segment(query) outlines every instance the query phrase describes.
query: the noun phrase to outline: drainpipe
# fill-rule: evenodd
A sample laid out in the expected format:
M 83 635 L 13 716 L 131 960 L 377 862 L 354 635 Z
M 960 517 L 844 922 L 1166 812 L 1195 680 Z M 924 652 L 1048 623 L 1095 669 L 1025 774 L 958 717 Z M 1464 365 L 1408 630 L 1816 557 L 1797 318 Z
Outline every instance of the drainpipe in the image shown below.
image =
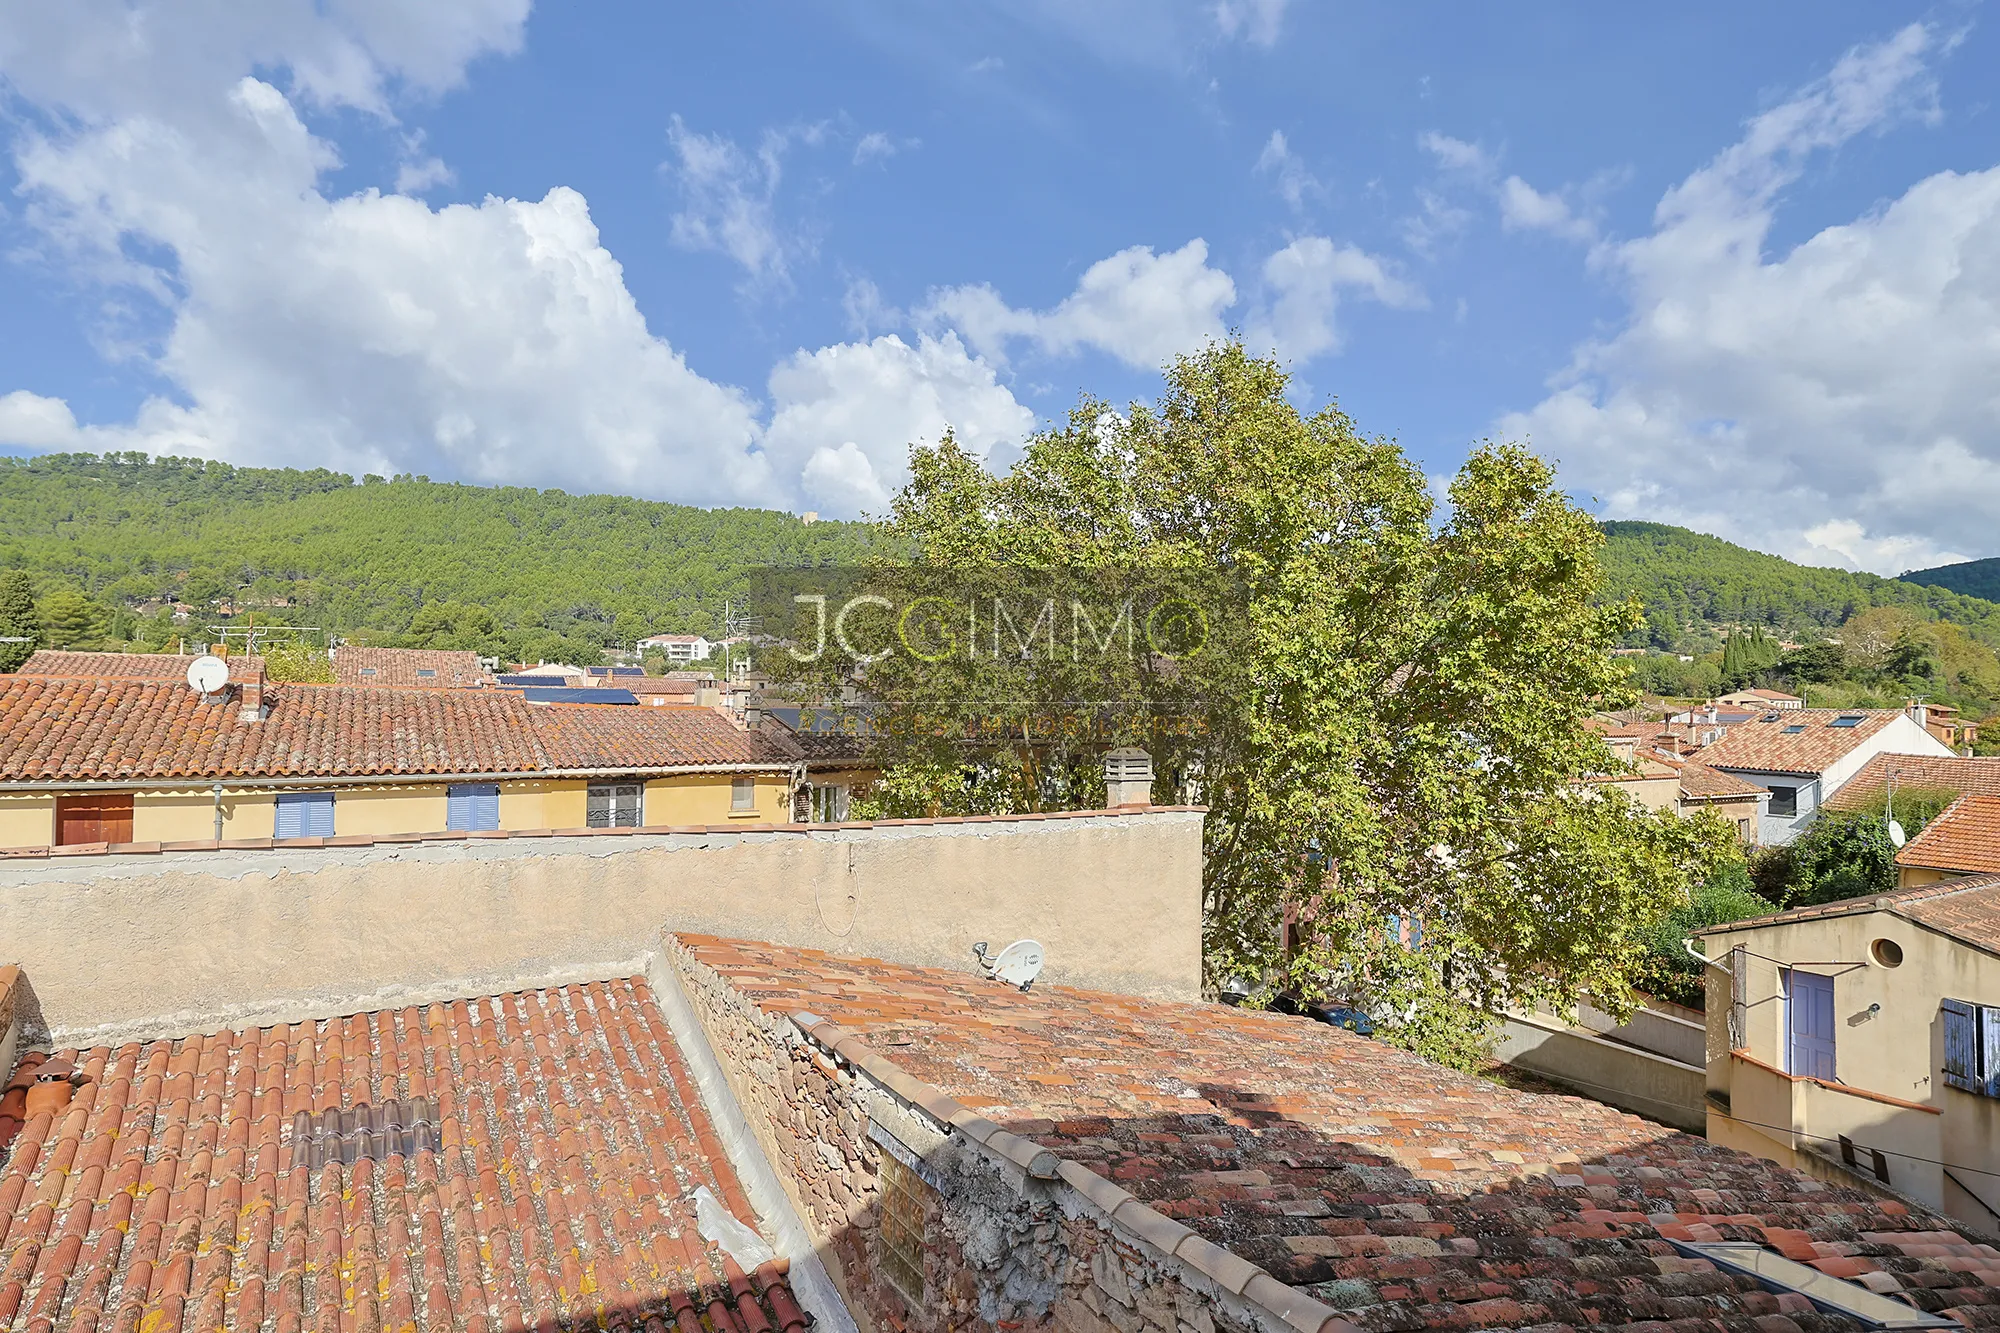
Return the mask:
M 222 806 L 223 784 L 217 781 L 212 788 L 214 807 L 214 841 L 219 844 L 223 839 L 224 814 Z

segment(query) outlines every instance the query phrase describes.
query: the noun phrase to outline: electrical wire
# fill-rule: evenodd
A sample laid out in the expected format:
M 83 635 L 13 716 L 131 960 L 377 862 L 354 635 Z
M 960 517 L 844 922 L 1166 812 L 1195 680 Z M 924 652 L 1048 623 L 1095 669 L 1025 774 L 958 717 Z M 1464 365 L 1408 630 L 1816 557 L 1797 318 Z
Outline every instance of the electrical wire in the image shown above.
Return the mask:
M 1586 1080 L 1565 1077 L 1560 1079 L 1518 1066 L 1509 1067 L 1551 1083 L 1593 1088 L 1603 1091 L 1623 1095 L 1635 1100 L 1644 1100 L 1660 1105 L 1670 1105 L 1655 1098 L 1633 1098 L 1627 1090 Z M 1883 1149 L 1883 1153 L 1907 1160 L 2000 1179 L 2000 1170 L 1988 1170 L 1959 1163 L 1942 1161 L 1903 1152 Z M 1767 1124 L 1724 1112 L 1733 1120 L 1741 1124 L 1787 1134 L 1797 1138 L 1813 1139 L 1824 1143 L 1839 1144 L 1840 1138 L 1813 1134 L 1783 1126 Z M 1871 1147 L 1856 1142 L 1856 1147 Z

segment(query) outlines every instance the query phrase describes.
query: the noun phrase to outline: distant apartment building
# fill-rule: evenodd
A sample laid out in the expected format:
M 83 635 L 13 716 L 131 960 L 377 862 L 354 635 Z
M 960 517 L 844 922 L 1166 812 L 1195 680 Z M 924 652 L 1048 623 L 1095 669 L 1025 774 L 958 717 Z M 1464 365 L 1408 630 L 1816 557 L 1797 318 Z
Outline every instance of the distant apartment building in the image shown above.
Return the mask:
M 640 640 L 638 646 L 642 654 L 658 650 L 671 662 L 691 662 L 708 660 L 718 644 L 699 635 L 681 634 L 662 634 Z
M 1907 712 L 1895 710 L 1776 709 L 1728 729 L 1726 733 L 1692 754 L 1702 765 L 1758 785 L 1771 793 L 1763 809 L 1757 842 L 1767 846 L 1793 842 L 1830 798 L 1879 754 L 1950 757 L 1952 752 Z

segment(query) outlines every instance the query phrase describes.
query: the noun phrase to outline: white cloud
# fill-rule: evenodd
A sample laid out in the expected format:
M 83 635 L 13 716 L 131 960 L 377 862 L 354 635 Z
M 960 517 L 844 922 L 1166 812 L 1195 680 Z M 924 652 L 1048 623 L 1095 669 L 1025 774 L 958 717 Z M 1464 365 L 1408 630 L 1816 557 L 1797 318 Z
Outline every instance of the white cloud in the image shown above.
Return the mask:
M 1342 292 L 1359 293 L 1392 308 L 1417 308 L 1427 303 L 1420 289 L 1393 274 L 1383 261 L 1353 246 L 1338 245 L 1324 236 L 1307 236 L 1295 240 L 1268 258 L 1261 273 L 1270 303 L 1252 321 L 1246 338 L 1254 351 L 1273 350 L 1283 359 L 1301 361 L 1341 348 L 1342 336 L 1335 322 Z
M 853 163 L 857 166 L 864 165 L 872 161 L 893 156 L 899 151 L 899 146 L 887 134 L 877 131 L 864 134 L 857 143 L 853 155 Z
M 1295 212 L 1300 210 L 1307 195 L 1323 195 L 1324 187 L 1309 171 L 1300 157 L 1292 151 L 1283 132 L 1274 130 L 1259 156 L 1255 169 L 1260 173 L 1269 173 L 1275 176 L 1279 195 Z
M 1235 39 L 1239 37 L 1255 45 L 1267 48 L 1274 45 L 1280 33 L 1289 0 L 1216 0 L 1211 10 L 1218 28 L 1226 38 Z
M 756 153 L 747 152 L 727 137 L 704 135 L 688 129 L 677 114 L 670 123 L 668 135 L 675 159 L 670 168 L 682 191 L 684 206 L 671 220 L 671 240 L 683 248 L 723 253 L 740 265 L 752 281 L 788 281 L 791 255 L 800 245 L 781 233 L 775 214 L 776 193 L 783 174 L 782 159 L 793 136 L 783 131 L 766 131 Z
M 455 173 L 440 159 L 433 156 L 404 162 L 399 166 L 394 191 L 399 194 L 421 194 L 435 186 L 455 183 Z
M 1915 25 L 1878 44 L 1851 51 L 1823 78 L 1749 122 L 1741 139 L 1664 195 L 1649 235 L 1599 246 L 1597 264 L 1620 283 L 1631 308 L 1620 330 L 1583 345 L 1542 404 L 1502 420 L 1500 429 L 1560 458 L 1568 481 L 1597 495 L 1608 514 L 1689 523 L 1769 551 L 1889 572 L 1995 550 L 2000 514 L 2000 417 L 1993 389 L 2000 366 L 2000 168 L 1935 174 L 1853 221 L 1827 227 L 1784 254 L 1766 253 L 1776 208 L 1815 153 L 1908 119 L 1935 116 L 1935 88 L 1926 59 L 1938 46 L 1931 31 Z
M 1419 146 L 1432 155 L 1443 168 L 1481 178 L 1491 177 L 1495 169 L 1493 158 L 1482 145 L 1432 131 L 1419 136 Z
M 15 136 L 14 164 L 40 244 L 117 303 L 155 302 L 167 330 L 145 359 L 174 388 L 120 424 L 80 425 L 67 402 L 0 383 L 0 442 L 38 449 L 132 449 L 270 463 L 614 491 L 694 502 L 794 505 L 808 489 L 830 513 L 848 509 L 832 478 L 858 455 L 883 487 L 896 484 L 903 447 L 954 424 L 983 449 L 1020 435 L 1030 417 L 956 339 L 892 340 L 799 353 L 773 374 L 768 408 L 742 390 L 706 379 L 649 329 L 578 193 L 558 186 L 540 200 L 493 199 L 438 209 L 403 194 L 325 195 L 321 184 L 338 155 L 301 122 L 293 100 L 273 82 L 238 76 L 206 94 L 169 90 L 156 104 L 90 114 L 63 100 L 43 105 L 58 132 Z M 383 66 L 351 71 L 340 87 L 385 88 L 394 72 Z M 15 45 L 8 59 L 32 63 L 38 53 Z
M 1009 343 L 1026 340 L 1047 354 L 1064 355 L 1085 347 L 1099 349 L 1137 368 L 1155 368 L 1226 333 L 1221 313 L 1236 302 L 1236 286 L 1227 273 L 1207 265 L 1208 245 L 1198 237 L 1177 250 L 1156 255 L 1150 247 L 1136 245 L 1091 265 L 1072 294 L 1051 310 L 1040 311 L 1012 309 L 990 285 L 964 286 L 933 292 L 921 316 L 932 325 L 954 327 L 985 357 L 1004 362 Z
M 800 477 L 804 499 L 828 511 L 886 513 L 889 497 L 904 480 L 909 445 L 938 440 L 949 426 L 962 446 L 983 459 L 997 448 L 1020 443 L 1034 427 L 1034 415 L 998 383 L 990 364 L 970 356 L 956 334 L 919 337 L 913 347 L 894 335 L 795 354 L 772 371 L 768 388 L 774 407 L 764 446 L 778 474 Z
M 1541 231 L 1563 238 L 1591 244 L 1597 237 L 1597 227 L 1593 220 L 1576 212 L 1561 194 L 1540 192 L 1518 176 L 1508 176 L 1498 187 L 1500 213 L 1504 227 L 1510 230 Z

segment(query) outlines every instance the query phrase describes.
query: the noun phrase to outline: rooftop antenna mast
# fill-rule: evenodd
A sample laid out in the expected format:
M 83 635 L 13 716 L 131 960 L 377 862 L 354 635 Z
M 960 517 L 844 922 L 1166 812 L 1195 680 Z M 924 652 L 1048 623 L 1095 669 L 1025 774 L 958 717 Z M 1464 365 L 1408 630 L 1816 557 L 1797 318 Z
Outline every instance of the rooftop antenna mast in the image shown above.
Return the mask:
M 760 631 L 762 627 L 762 619 L 748 615 L 747 604 L 727 597 L 723 601 L 724 676 L 740 680 L 747 676 L 750 664 L 747 658 L 739 662 L 734 651 L 734 641 Z

